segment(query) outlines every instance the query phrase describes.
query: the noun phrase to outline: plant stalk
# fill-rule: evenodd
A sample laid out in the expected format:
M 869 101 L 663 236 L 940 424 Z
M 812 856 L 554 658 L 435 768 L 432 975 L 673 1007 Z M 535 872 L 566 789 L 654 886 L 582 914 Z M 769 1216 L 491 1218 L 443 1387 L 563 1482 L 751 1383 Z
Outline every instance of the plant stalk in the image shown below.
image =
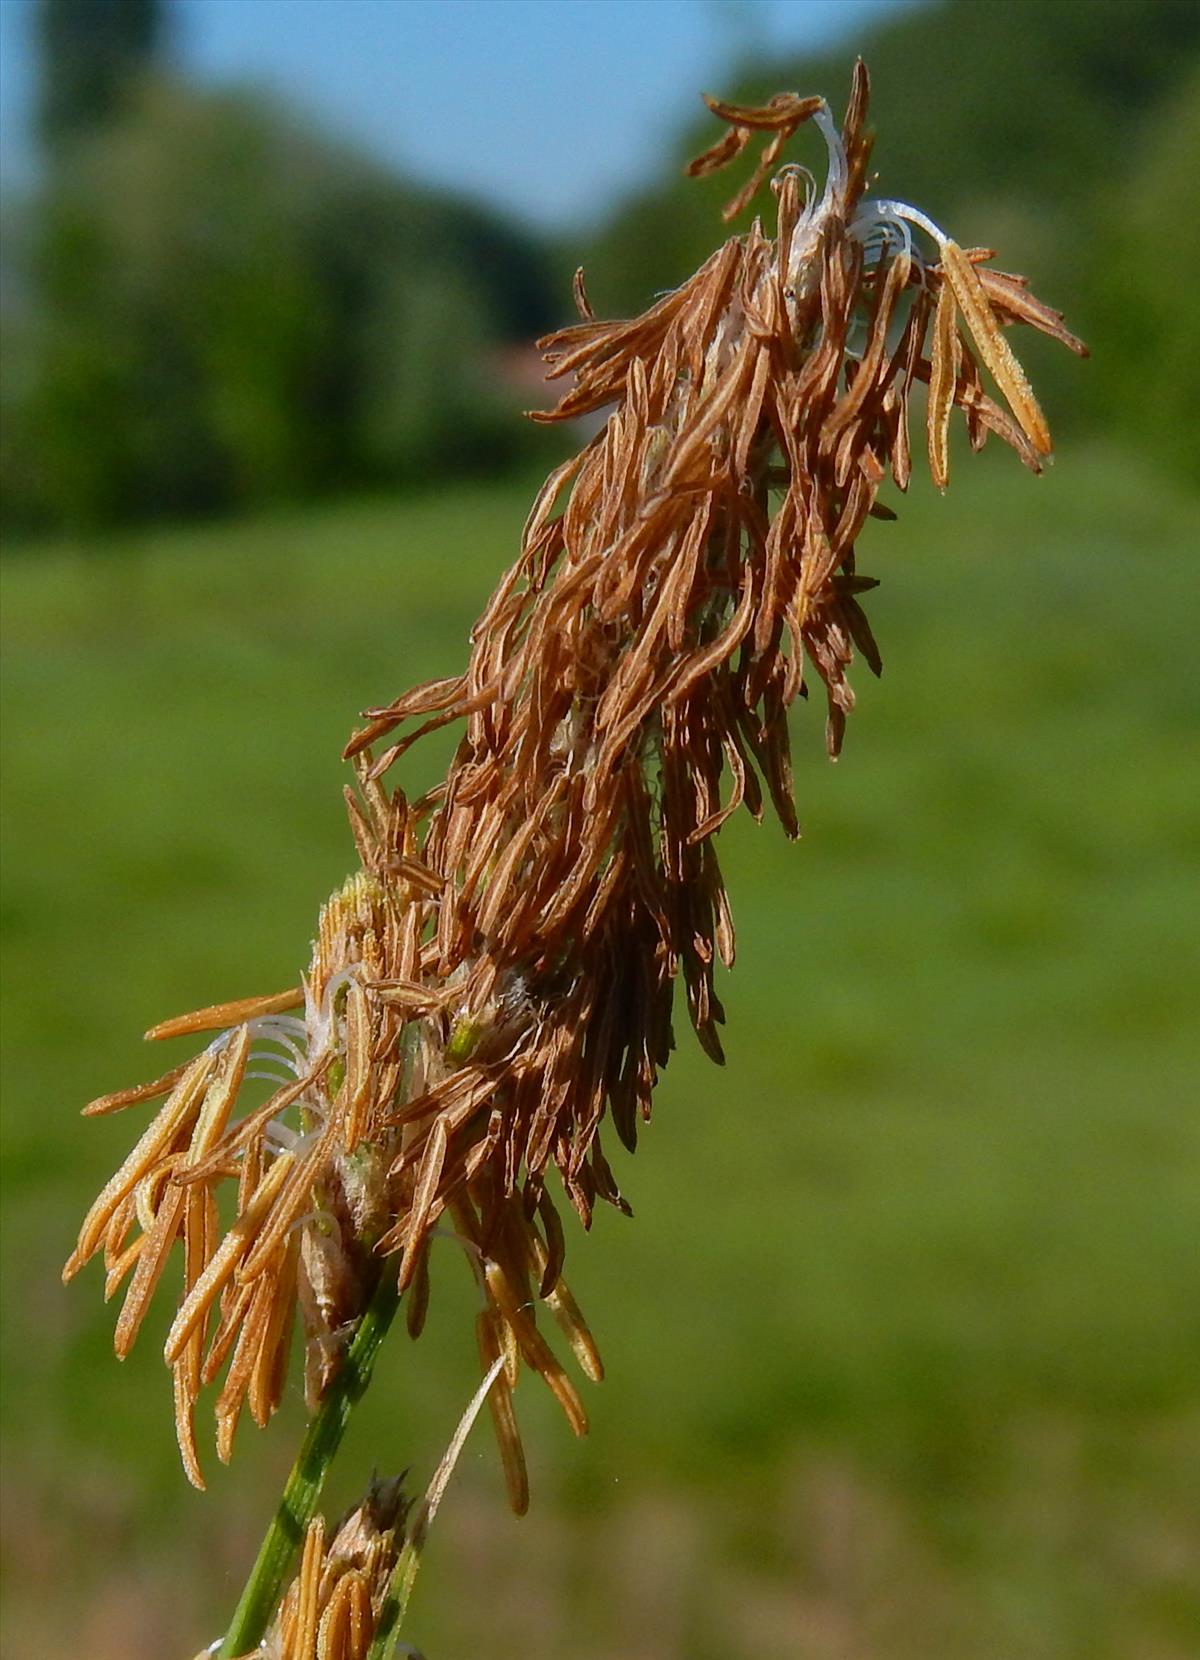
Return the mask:
M 316 1416 L 312 1419 L 228 1631 L 217 1653 L 217 1660 L 239 1660 L 259 1646 L 281 1597 L 285 1583 L 354 1408 L 369 1384 L 378 1352 L 400 1302 L 395 1273 L 385 1264 L 381 1279 L 362 1318 L 335 1379 Z

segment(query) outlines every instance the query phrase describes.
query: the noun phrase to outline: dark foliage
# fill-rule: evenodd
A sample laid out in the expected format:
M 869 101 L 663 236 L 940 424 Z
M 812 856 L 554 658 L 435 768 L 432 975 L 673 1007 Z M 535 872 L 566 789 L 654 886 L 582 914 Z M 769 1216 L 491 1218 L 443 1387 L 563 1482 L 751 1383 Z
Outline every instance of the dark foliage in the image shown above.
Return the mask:
M 520 395 L 506 390 L 494 360 L 503 343 L 525 340 L 556 320 L 543 253 L 536 241 L 483 209 L 416 189 L 249 96 L 205 95 L 159 77 L 145 81 L 123 116 L 76 143 L 52 170 L 27 219 L 15 305 L 6 321 L 8 353 L 20 371 L 5 398 L 5 511 L 19 523 L 84 529 L 136 519 L 213 511 L 356 486 L 420 480 L 437 472 L 482 471 L 511 461 L 536 439 L 515 417 Z
M 39 136 L 51 151 L 113 120 L 122 111 L 132 83 L 152 62 L 162 40 L 165 19 L 161 0 L 38 0 L 37 29 L 41 66 L 38 118 Z

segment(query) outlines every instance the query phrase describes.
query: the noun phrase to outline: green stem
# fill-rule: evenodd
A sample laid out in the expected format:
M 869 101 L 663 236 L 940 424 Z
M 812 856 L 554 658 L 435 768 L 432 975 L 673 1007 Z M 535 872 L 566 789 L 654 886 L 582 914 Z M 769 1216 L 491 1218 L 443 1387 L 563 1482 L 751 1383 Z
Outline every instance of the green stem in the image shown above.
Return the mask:
M 352 1412 L 369 1383 L 379 1349 L 399 1304 L 396 1275 L 386 1268 L 320 1410 L 311 1421 L 281 1499 L 216 1660 L 237 1660 L 254 1649 L 261 1641 L 280 1600 L 284 1586 Z

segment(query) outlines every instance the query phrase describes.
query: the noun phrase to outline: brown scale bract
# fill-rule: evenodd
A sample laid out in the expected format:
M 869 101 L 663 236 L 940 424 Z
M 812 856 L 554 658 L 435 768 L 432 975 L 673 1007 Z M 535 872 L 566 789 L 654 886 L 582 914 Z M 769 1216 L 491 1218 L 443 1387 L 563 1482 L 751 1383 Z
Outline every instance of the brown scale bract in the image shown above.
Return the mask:
M 523 1362 L 544 1377 L 578 1433 L 587 1423 L 577 1392 L 536 1323 L 544 1304 L 588 1377 L 602 1374 L 594 1343 L 563 1279 L 564 1231 L 547 1179 L 551 1167 L 586 1227 L 598 1198 L 627 1211 L 600 1140 L 605 1120 L 631 1150 L 671 1048 L 675 982 L 705 1051 L 722 1060 L 715 966 L 734 962 L 734 928 L 714 844 L 721 825 L 742 806 L 760 819 L 768 798 L 789 836 L 796 836 L 787 715 L 812 683 L 824 687 L 827 751 L 836 757 L 854 700 L 847 674 L 856 650 L 877 673 L 881 662 L 860 599 L 875 583 L 856 568 L 858 540 L 886 482 L 908 488 L 917 389 L 931 474 L 946 487 L 951 417 L 959 410 L 973 450 L 995 433 L 1036 473 L 1051 450 L 1047 424 L 1005 334 L 1025 323 L 1082 352 L 1057 313 L 904 201 L 868 195 L 867 73 L 859 63 L 840 130 L 823 99 L 784 94 L 757 110 L 708 101 L 727 132 L 690 170 L 708 173 L 762 138 L 762 158 L 728 211 L 735 214 L 769 175 L 775 222 L 731 237 L 692 277 L 631 321 L 597 321 L 576 278 L 580 322 L 541 342 L 552 375 L 571 380 L 549 421 L 608 413 L 594 439 L 549 477 L 527 519 L 520 554 L 475 625 L 467 669 L 371 711 L 348 747 L 359 786 L 347 796 L 362 871 L 326 908 L 304 986 L 275 998 L 201 1011 L 151 1035 L 224 1028 L 197 1059 L 154 1083 L 93 1104 L 103 1112 L 165 1095 L 167 1103 L 86 1221 L 68 1271 L 103 1249 L 112 1288 L 133 1273 L 116 1343 L 126 1352 L 172 1245 L 183 1246 L 185 1292 L 167 1347 L 185 1463 L 199 1481 L 190 1424 L 197 1389 L 228 1365 L 216 1412 L 223 1457 L 244 1400 L 261 1422 L 279 1401 L 292 1308 L 298 1300 L 307 1330 L 309 1401 L 319 1400 L 378 1273 L 397 1273 L 414 1335 L 426 1318 L 431 1240 L 447 1232 L 461 1245 L 479 1287 L 476 1339 L 484 1371 L 504 1361 L 488 1399 L 515 1509 L 528 1492 L 511 1395 Z M 424 733 L 462 722 L 462 737 L 441 785 L 413 803 L 383 778 Z M 824 183 L 778 156 L 803 123 L 817 127 L 827 155 Z M 261 1105 L 234 1112 L 265 1044 L 279 1089 Z M 222 1235 L 214 1190 L 235 1183 L 237 1216 Z

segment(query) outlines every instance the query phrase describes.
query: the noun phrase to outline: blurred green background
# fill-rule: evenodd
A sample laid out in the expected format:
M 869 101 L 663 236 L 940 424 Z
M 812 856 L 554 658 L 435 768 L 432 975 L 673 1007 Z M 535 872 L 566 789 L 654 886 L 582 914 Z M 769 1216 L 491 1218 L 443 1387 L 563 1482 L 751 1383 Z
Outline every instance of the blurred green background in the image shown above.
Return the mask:
M 1060 441 L 1056 468 L 1035 482 L 1007 455 L 959 451 L 947 499 L 923 485 L 859 547 L 888 669 L 878 686 L 865 673 L 843 763 L 824 763 L 818 710 L 801 710 L 795 731 L 803 842 L 737 823 L 722 838 L 739 934 L 724 1073 L 682 1042 L 637 1159 L 616 1167 L 636 1211 L 570 1240 L 571 1278 L 610 1366 L 579 1444 L 529 1383 L 521 1390 L 535 1504 L 520 1524 L 507 1517 L 486 1431 L 473 1438 L 432 1538 L 409 1633 L 432 1660 L 1186 1660 L 1200 1649 L 1200 1253 L 1196 1250 L 1200 836 L 1196 605 L 1200 12 L 1171 0 L 898 7 L 798 61 L 741 60 L 712 73 L 724 92 L 822 89 L 839 104 L 855 49 L 872 64 L 882 186 L 1001 251 L 1093 344 L 1090 364 L 1026 350 Z M 614 212 L 568 239 L 398 177 L 254 98 L 190 85 L 164 50 L 164 11 L 147 0 L 48 0 L 40 9 L 42 162 L 7 204 L 3 279 L 4 1091 L 5 1655 L 135 1660 L 189 1656 L 222 1628 L 300 1432 L 298 1397 L 195 1496 L 177 1470 L 159 1310 L 119 1367 L 95 1269 L 65 1293 L 57 1279 L 82 1211 L 129 1146 L 143 1113 L 82 1124 L 77 1104 L 156 1069 L 136 1034 L 166 1014 L 293 981 L 320 902 L 350 865 L 338 753 L 358 709 L 463 662 L 469 625 L 513 550 L 552 440 L 521 427 L 533 332 L 558 320 L 581 249 L 598 311 L 632 307 L 688 272 L 720 236 L 712 191 L 677 182 L 677 161 L 706 140 L 693 123 Z M 370 1467 L 432 1469 L 475 1377 L 467 1278 L 447 1247 L 421 1345 L 395 1337 L 333 1481 L 331 1508 L 352 1499 Z

